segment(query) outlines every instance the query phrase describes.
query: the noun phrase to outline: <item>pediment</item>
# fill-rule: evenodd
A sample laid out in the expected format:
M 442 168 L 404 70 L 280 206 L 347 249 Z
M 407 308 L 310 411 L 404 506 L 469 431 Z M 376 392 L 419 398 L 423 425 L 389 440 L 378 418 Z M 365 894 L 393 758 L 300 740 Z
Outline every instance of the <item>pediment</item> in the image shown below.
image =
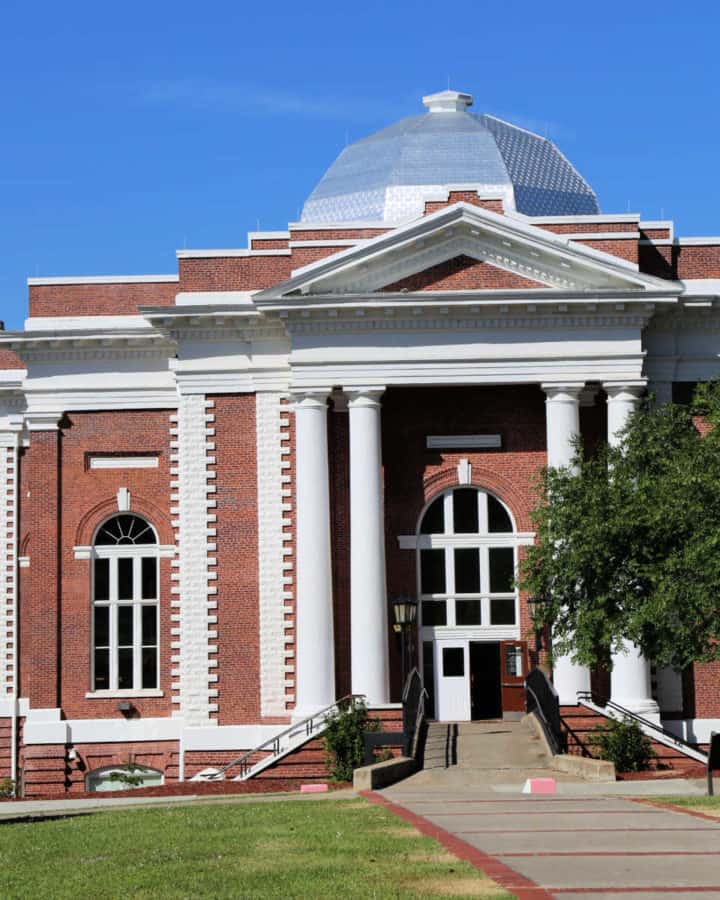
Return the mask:
M 431 291 L 436 292 L 502 290 L 556 290 L 566 292 L 594 290 L 668 291 L 673 289 L 668 282 L 640 272 L 632 263 L 569 240 L 564 235 L 552 233 L 518 219 L 464 203 L 458 203 L 358 245 L 294 271 L 290 280 L 255 295 L 254 300 L 259 303 L 305 295 L 336 295 Z

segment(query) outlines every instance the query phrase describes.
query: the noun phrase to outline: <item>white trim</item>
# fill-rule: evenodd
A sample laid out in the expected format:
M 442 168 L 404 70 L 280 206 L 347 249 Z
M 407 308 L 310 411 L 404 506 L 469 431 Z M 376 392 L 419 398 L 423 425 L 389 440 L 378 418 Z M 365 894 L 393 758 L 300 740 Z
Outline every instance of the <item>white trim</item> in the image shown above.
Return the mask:
M 177 307 L 184 306 L 209 305 L 209 306 L 230 305 L 252 306 L 252 295 L 258 291 L 219 291 L 215 292 L 205 291 L 181 292 L 176 295 L 175 301 Z M 169 313 L 173 311 L 170 307 Z M 154 310 L 157 316 L 158 311 Z
M 174 545 L 144 545 L 153 547 L 153 552 L 160 558 L 171 558 L 175 556 L 178 548 Z M 79 560 L 84 560 L 92 558 L 94 548 L 91 546 L 77 545 L 73 547 L 74 559 Z M 106 546 L 102 548 L 102 555 L 107 557 L 118 556 L 122 556 L 124 548 L 122 544 L 118 547 Z M 20 559 L 30 559 L 25 556 Z
M 584 240 L 630 240 L 639 241 L 639 231 L 633 232 L 584 232 L 562 233 L 562 236 L 568 240 Z
M 156 274 L 154 275 L 134 275 L 80 276 L 38 277 L 27 278 L 27 286 L 84 284 L 115 284 L 170 283 L 179 282 L 179 274 Z
M 433 449 L 498 448 L 502 447 L 502 438 L 500 434 L 477 434 L 473 435 L 430 435 L 426 437 L 426 445 L 427 449 Z
M 716 246 L 720 245 L 720 236 L 713 236 L 709 237 L 689 237 L 675 238 L 675 244 L 682 246 Z
M 339 239 L 319 240 L 297 241 L 290 241 L 288 246 L 292 249 L 296 248 L 319 247 L 354 247 L 370 239 L 366 238 L 359 238 L 357 239 Z
M 178 740 L 182 732 L 182 719 L 145 717 L 138 719 L 126 719 L 118 717 L 113 719 L 102 718 L 70 720 L 66 723 L 69 727 L 68 742 L 76 744 L 93 743 L 122 743 L 155 741 Z
M 330 223 L 291 222 L 288 227 L 290 232 L 295 231 L 346 231 L 375 229 L 385 231 L 390 231 L 399 226 L 406 223 L 403 221 L 397 221 L 393 222 L 384 220 L 362 220 L 360 221 L 351 221 Z
M 711 732 L 720 733 L 720 718 L 672 719 L 663 719 L 661 714 L 661 720 L 663 728 L 686 741 L 693 743 L 709 743 Z
M 24 325 L 25 331 L 41 332 L 117 330 L 142 329 L 149 331 L 152 327 L 144 317 L 140 315 L 115 316 L 117 315 L 91 316 L 46 316 L 30 317 L 25 320 Z
M 161 689 L 139 689 L 135 690 L 106 690 L 90 691 L 85 694 L 86 699 L 126 699 L 149 697 L 164 697 L 166 693 Z
M 230 751 L 250 749 L 275 736 L 287 728 L 288 724 L 265 725 L 256 724 L 250 725 L 211 727 L 189 727 L 183 729 L 182 736 L 185 751 Z
M 251 231 L 247 233 L 248 243 L 255 239 L 260 240 L 276 240 L 289 239 L 290 235 L 289 231 Z
M 159 455 L 153 455 L 133 456 L 129 455 L 92 455 L 88 457 L 89 469 L 147 469 L 159 467 Z
M 461 536 L 439 535 L 397 535 L 399 549 L 405 550 L 428 549 L 452 546 L 457 547 L 467 546 L 471 547 L 483 545 L 492 546 L 529 546 L 533 544 L 537 535 L 533 532 L 518 532 L 512 533 L 509 532 L 480 537 L 473 535 Z
M 265 256 L 290 256 L 292 252 L 288 249 L 269 249 L 263 250 L 243 248 L 230 248 L 226 249 L 183 249 L 175 251 L 178 259 L 204 258 L 260 257 Z
M 640 221 L 640 213 L 616 214 L 594 214 L 572 215 L 554 215 L 533 217 L 517 212 L 511 212 L 510 216 L 524 220 L 531 224 L 566 224 L 581 223 L 585 224 L 596 223 L 600 224 L 605 223 L 627 223 Z

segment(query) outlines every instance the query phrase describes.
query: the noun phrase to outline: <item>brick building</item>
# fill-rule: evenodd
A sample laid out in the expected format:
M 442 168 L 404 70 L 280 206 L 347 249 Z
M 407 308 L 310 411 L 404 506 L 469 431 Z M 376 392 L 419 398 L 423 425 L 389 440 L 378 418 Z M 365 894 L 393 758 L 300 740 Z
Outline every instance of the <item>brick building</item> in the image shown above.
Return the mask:
M 0 578 L 0 773 L 21 779 L 26 795 L 107 787 L 106 774 L 131 758 L 146 767 L 148 783 L 190 778 L 205 767 L 220 766 L 353 691 L 392 720 L 401 695 L 401 661 L 388 600 L 406 594 L 418 599 L 417 653 L 437 718 L 454 720 L 515 714 L 522 706 L 521 679 L 535 660 L 528 607 L 513 585 L 518 556 L 531 541 L 535 478 L 543 466 L 568 463 L 574 436 L 611 440 L 648 386 L 662 399 L 685 395 L 691 382 L 719 375 L 716 302 L 720 287 L 720 238 L 675 238 L 672 222 L 601 213 L 592 190 L 553 143 L 498 119 L 470 114 L 470 96 L 446 90 L 423 100 L 427 109 L 346 148 L 308 198 L 301 218 L 285 231 L 250 233 L 247 249 L 179 250 L 177 275 L 29 279 L 29 317 L 22 332 L 3 334 L 0 364 L 0 544 L 6 552 Z M 657 670 L 631 647 L 616 659 L 609 688 L 612 699 L 698 742 L 720 727 L 717 665 L 696 665 L 692 671 Z M 563 703 L 591 685 L 591 673 L 561 658 L 553 677 Z M 313 775 L 318 757 L 298 755 L 297 775 Z

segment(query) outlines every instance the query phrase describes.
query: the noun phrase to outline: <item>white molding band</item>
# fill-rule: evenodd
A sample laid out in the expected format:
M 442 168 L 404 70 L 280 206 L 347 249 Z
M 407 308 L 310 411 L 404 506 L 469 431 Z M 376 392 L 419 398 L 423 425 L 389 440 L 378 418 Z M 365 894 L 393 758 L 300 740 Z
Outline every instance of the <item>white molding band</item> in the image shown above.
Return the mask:
M 159 464 L 159 457 L 156 455 L 143 455 L 139 456 L 119 455 L 92 455 L 88 457 L 88 467 L 91 469 L 135 469 L 158 468 Z
M 87 284 L 121 284 L 126 283 L 130 284 L 155 283 L 173 283 L 179 281 L 179 274 L 156 274 L 154 275 L 119 275 L 97 276 L 69 276 L 47 277 L 32 277 L 27 279 L 28 286 L 56 285 Z
M 426 437 L 426 448 L 431 449 L 501 448 L 502 444 L 502 439 L 500 434 L 487 434 L 485 435 L 430 435 Z
M 292 565 L 290 557 L 293 548 L 286 546 L 283 528 L 292 521 L 285 516 L 289 512 L 292 492 L 290 484 L 291 476 L 283 466 L 289 420 L 281 403 L 282 394 L 269 392 L 256 395 L 257 488 L 260 645 L 260 674 L 261 712 L 262 716 L 280 716 L 286 714 L 286 680 L 294 680 L 293 648 L 286 644 L 285 614 L 293 611 L 291 583 L 292 577 L 287 567 Z
M 0 446 L 0 547 L 2 551 L 0 558 L 0 698 L 11 698 L 16 696 L 17 686 L 17 534 L 18 479 L 17 450 L 19 435 L 13 431 L 9 436 L 9 446 Z
M 171 428 L 171 476 L 173 525 L 177 531 L 178 554 L 177 571 L 173 573 L 172 602 L 172 702 L 178 705 L 178 713 L 188 725 L 210 725 L 217 710 L 217 689 L 209 686 L 218 680 L 215 672 L 217 647 L 214 641 L 216 637 L 216 588 L 208 583 L 216 578 L 215 566 L 216 558 L 209 555 L 216 545 L 209 540 L 216 535 L 216 515 L 210 511 L 217 503 L 209 496 L 216 491 L 207 467 L 216 460 L 208 453 L 216 446 L 210 438 L 214 435 L 213 402 L 198 394 L 180 395 L 177 415 L 170 418 L 178 424 Z

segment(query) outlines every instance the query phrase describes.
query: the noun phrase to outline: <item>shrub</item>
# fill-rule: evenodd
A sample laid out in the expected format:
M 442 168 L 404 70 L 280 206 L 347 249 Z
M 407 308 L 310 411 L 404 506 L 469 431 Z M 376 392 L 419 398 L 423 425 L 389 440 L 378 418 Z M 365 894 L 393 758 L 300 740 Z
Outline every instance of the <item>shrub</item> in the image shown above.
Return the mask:
M 613 720 L 606 726 L 598 726 L 590 740 L 591 744 L 599 749 L 601 759 L 613 762 L 617 772 L 635 772 L 649 769 L 655 756 L 650 739 L 643 733 L 638 724 L 629 719 L 620 720 Z
M 331 777 L 335 781 L 345 782 L 352 781 L 354 770 L 362 765 L 364 760 L 364 734 L 368 731 L 376 731 L 379 726 L 379 721 L 369 719 L 367 707 L 362 700 L 348 700 L 334 713 L 326 718 L 326 730 L 324 736 L 324 745 L 327 755 L 327 762 Z
M 114 772 L 109 776 L 109 780 L 118 782 L 121 789 L 138 787 L 143 786 L 145 769 L 130 760 L 121 768 Z
M 15 796 L 15 782 L 8 777 L 0 778 L 0 799 L 10 798 Z

